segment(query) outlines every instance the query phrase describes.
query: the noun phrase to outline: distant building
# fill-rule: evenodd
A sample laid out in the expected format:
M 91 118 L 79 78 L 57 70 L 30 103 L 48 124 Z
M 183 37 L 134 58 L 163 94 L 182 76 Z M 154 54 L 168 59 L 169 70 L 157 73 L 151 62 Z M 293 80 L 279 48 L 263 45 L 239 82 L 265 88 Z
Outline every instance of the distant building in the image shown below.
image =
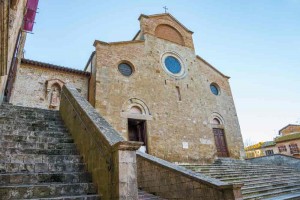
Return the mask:
M 279 130 L 279 136 L 275 138 L 274 139 L 273 141 L 261 142 L 257 144 L 249 146 L 245 148 L 246 154 L 246 158 L 252 158 L 264 156 L 269 156 L 275 154 L 281 154 L 295 157 L 300 158 L 300 152 L 299 148 L 300 144 L 300 125 L 290 124 L 286 126 Z

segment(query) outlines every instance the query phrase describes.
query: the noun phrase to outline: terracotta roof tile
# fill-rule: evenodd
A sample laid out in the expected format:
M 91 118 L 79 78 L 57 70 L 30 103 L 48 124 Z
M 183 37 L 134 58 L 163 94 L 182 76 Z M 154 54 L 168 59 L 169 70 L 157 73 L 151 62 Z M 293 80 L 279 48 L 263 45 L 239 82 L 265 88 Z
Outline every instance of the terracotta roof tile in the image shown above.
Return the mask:
M 41 67 L 57 70 L 62 71 L 78 74 L 88 76 L 90 76 L 90 73 L 85 71 L 75 69 L 61 66 L 57 65 L 55 65 L 48 63 L 41 62 L 27 59 L 22 58 L 24 59 L 21 59 L 21 63 L 25 64 L 29 64 Z

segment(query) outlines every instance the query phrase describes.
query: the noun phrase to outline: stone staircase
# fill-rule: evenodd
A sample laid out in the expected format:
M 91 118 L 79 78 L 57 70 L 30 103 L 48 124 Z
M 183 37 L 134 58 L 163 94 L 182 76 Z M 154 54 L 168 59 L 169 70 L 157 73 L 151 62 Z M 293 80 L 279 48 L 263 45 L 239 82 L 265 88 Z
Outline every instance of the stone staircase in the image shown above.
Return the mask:
M 58 111 L 54 111 L 39 109 L 14 106 L 7 104 L 0 105 L 0 200 L 15 199 L 46 199 L 69 200 L 73 199 L 80 200 L 99 200 L 100 197 L 92 183 L 92 177 L 86 170 L 86 166 L 77 150 L 73 140 L 64 125 L 61 119 Z M 160 198 L 139 190 L 139 199 L 160 199 Z
M 224 158 L 223 159 L 216 160 L 216 162 L 210 165 L 182 165 L 185 167 L 192 170 L 209 176 L 220 180 L 225 182 L 236 183 L 244 183 L 244 186 L 242 188 L 242 192 L 244 200 L 265 199 L 295 199 L 300 199 L 300 172 L 290 167 L 286 166 L 279 166 L 260 164 L 252 164 L 246 161 L 237 160 Z

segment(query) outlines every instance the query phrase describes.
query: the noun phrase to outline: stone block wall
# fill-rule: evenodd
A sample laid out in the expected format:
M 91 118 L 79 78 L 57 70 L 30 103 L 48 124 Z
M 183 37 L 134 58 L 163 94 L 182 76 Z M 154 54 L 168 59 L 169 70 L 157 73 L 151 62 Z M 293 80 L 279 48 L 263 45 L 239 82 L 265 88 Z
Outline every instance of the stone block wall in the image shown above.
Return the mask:
M 241 189 L 241 185 L 231 185 L 217 180 L 191 171 L 179 166 L 169 163 L 165 161 L 143 153 L 138 153 L 137 159 L 138 169 L 138 187 L 146 191 L 167 199 L 181 200 L 190 199 L 215 200 L 227 200 L 242 199 Z
M 82 74 L 64 71 L 57 69 L 41 66 L 34 64 L 30 64 L 22 62 L 18 69 L 10 103 L 16 105 L 39 108 L 48 109 L 50 108 L 51 94 L 51 84 L 58 83 L 60 87 L 64 84 L 70 84 L 77 88 L 80 92 L 83 97 L 87 98 L 88 94 L 88 82 L 89 76 Z M 58 105 L 57 107 L 53 109 L 59 109 Z
M 230 158 L 241 158 L 244 154 L 242 137 L 231 91 L 228 78 L 220 73 L 200 58 L 196 56 L 193 49 L 145 34 L 145 41 L 136 41 L 120 43 L 109 43 L 96 42 L 96 78 L 95 107 L 124 138 L 128 140 L 128 113 L 133 101 L 138 99 L 151 116 L 144 115 L 147 125 L 148 153 L 172 162 L 206 163 L 211 162 L 217 157 L 214 137 L 212 119 L 216 116 L 220 118 L 223 124 L 219 127 L 224 129 Z M 186 76 L 179 78 L 171 77 L 162 67 L 162 55 L 169 52 L 178 54 L 186 68 Z M 118 64 L 123 61 L 131 62 L 134 68 L 134 73 L 128 77 L 122 75 L 118 70 Z M 221 94 L 217 96 L 210 91 L 210 86 L 213 82 L 218 84 Z M 181 99 L 178 98 L 178 88 L 181 94 Z

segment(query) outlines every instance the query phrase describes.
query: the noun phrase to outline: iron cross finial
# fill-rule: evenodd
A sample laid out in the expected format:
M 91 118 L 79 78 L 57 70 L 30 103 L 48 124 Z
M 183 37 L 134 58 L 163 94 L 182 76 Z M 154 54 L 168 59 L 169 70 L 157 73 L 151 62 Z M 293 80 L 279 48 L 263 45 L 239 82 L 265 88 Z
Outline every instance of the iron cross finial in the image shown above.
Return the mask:
M 166 6 L 163 7 L 165 11 L 166 14 L 168 9 Z

